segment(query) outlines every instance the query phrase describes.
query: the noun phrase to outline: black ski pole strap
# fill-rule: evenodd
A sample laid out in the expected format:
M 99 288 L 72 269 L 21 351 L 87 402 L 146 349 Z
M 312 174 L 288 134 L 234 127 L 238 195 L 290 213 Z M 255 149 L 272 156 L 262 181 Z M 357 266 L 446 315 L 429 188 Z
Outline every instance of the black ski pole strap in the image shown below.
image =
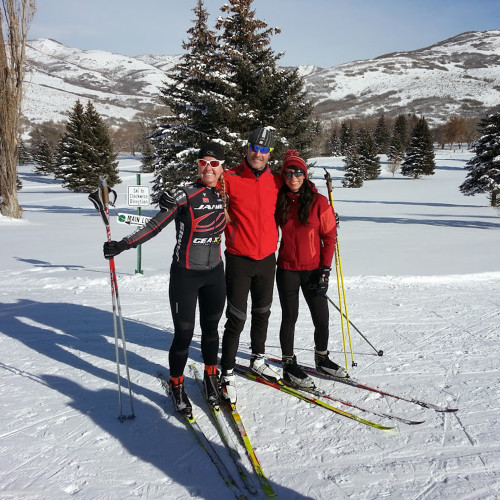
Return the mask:
M 96 209 L 100 214 L 102 218 L 105 225 L 110 226 L 109 213 L 107 209 L 108 205 L 114 206 L 117 198 L 117 193 L 112 189 L 108 187 L 104 178 L 99 178 L 99 186 L 97 190 L 89 194 L 88 198 L 94 205 Z

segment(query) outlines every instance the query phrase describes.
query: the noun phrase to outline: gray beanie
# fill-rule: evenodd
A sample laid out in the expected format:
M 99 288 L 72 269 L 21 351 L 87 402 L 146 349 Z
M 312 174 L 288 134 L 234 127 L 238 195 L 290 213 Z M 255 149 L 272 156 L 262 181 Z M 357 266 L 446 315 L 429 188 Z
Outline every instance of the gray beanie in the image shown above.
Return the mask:
M 273 148 L 275 143 L 274 132 L 272 129 L 265 127 L 261 127 L 252 131 L 249 136 L 248 141 L 250 144 L 259 145 L 257 146 L 268 147 Z
M 201 147 L 198 156 L 199 159 L 205 156 L 210 156 L 216 159 L 221 161 L 225 160 L 225 155 L 223 146 L 221 144 L 214 142 L 209 142 Z

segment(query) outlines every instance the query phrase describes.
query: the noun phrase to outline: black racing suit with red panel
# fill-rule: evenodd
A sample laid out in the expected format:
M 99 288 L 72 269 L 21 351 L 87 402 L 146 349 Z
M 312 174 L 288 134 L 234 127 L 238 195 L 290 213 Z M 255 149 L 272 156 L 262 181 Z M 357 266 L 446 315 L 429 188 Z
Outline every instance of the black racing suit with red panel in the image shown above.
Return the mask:
M 204 362 L 208 365 L 216 365 L 219 343 L 218 324 L 225 305 L 226 289 L 223 264 L 220 251 L 221 236 L 225 227 L 224 211 L 219 190 L 197 182 L 173 190 L 164 192 L 159 201 L 160 211 L 141 228 L 124 239 L 130 247 L 134 248 L 155 236 L 174 219 L 176 226 L 176 241 L 170 273 L 169 294 L 170 304 L 174 326 L 174 337 L 169 353 L 170 376 L 179 378 L 183 373 L 188 357 L 189 346 L 191 342 L 195 325 L 196 304 L 198 300 L 200 314 L 201 348 Z

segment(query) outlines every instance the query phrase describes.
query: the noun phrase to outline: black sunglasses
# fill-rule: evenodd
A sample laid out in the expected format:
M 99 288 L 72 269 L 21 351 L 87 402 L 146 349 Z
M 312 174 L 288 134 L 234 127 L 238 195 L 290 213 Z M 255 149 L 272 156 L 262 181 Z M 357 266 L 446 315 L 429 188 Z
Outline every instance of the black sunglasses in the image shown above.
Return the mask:
M 294 176 L 298 178 L 304 176 L 304 172 L 301 170 L 296 170 L 294 171 L 285 171 L 284 173 L 286 178 L 289 179 L 291 179 L 293 175 Z

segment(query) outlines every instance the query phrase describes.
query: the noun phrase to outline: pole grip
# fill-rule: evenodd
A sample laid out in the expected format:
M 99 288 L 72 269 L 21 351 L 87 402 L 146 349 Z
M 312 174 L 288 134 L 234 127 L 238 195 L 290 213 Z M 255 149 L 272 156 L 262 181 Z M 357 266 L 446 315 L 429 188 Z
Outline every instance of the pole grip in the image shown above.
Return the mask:
M 99 185 L 101 192 L 101 196 L 104 204 L 106 207 L 109 203 L 109 191 L 105 177 L 100 177 L 99 181 Z

